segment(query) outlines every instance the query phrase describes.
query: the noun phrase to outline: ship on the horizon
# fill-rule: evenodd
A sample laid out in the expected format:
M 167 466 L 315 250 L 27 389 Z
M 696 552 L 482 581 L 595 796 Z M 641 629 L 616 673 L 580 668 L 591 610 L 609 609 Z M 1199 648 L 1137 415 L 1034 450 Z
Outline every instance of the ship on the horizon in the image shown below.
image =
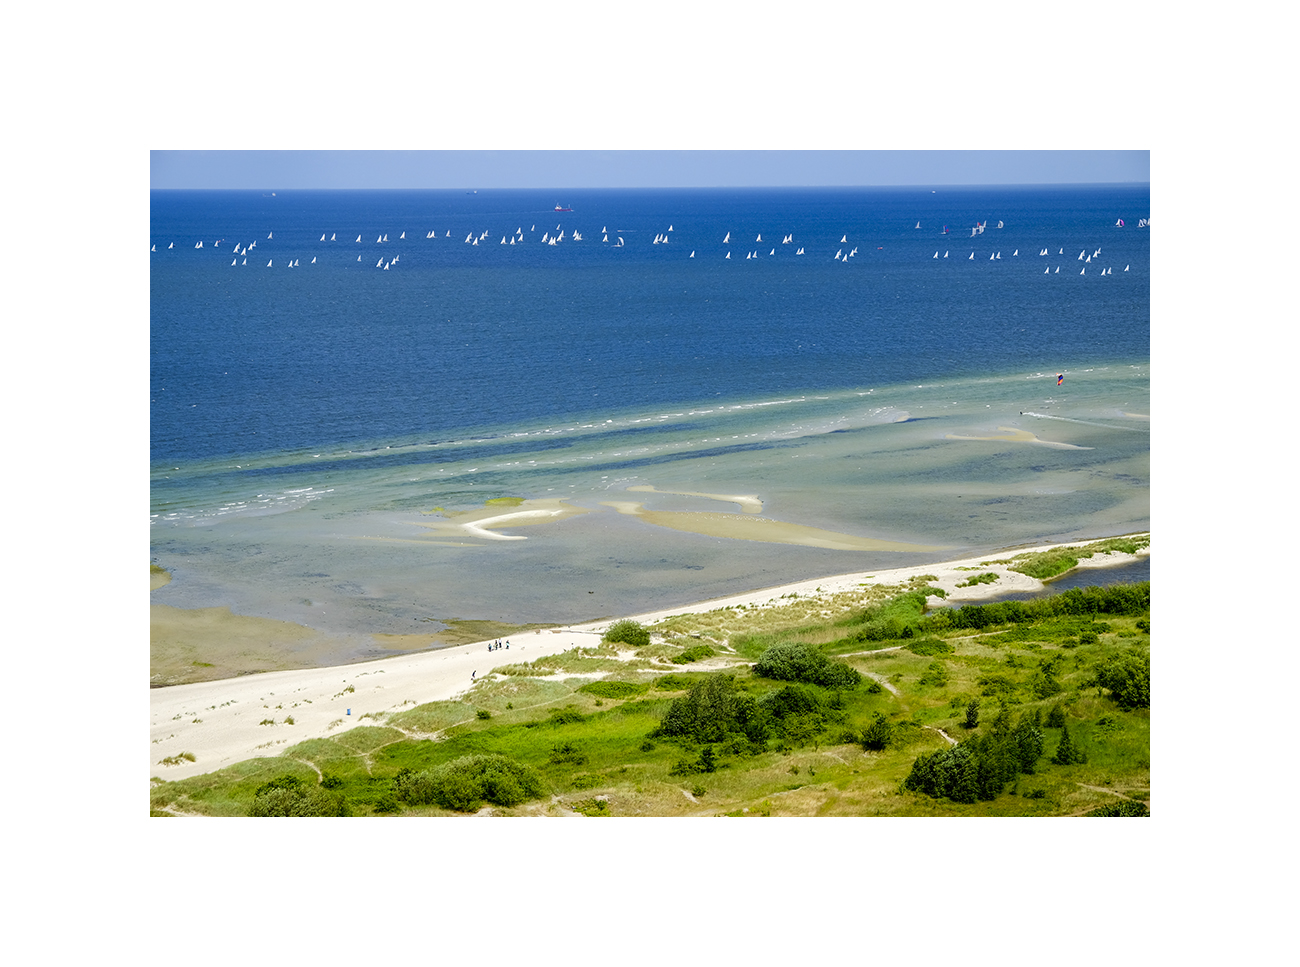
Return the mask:
M 555 212 L 571 212 L 573 209 L 566 207 L 562 207 L 561 204 L 557 203 L 554 209 Z

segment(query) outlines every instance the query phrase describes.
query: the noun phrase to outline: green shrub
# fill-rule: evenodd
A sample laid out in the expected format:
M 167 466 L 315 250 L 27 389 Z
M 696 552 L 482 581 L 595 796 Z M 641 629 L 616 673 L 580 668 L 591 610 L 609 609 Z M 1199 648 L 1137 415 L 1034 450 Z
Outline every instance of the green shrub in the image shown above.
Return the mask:
M 587 716 L 578 711 L 576 707 L 572 705 L 568 705 L 561 709 L 552 709 L 549 713 L 548 722 L 553 725 L 559 725 L 579 723 L 587 721 Z
M 929 664 L 926 670 L 919 678 L 919 684 L 939 687 L 943 687 L 948 683 L 949 677 L 947 668 L 943 662 L 934 661 Z
M 696 678 L 691 678 L 684 675 L 668 674 L 660 677 L 655 681 L 654 686 L 657 690 L 672 691 L 687 690 L 693 687 L 700 680 Z
M 672 657 L 670 661 L 676 664 L 687 664 L 713 656 L 715 652 L 710 646 L 701 644 L 687 649 L 676 656 Z
M 864 732 L 861 741 L 865 750 L 882 751 L 887 748 L 893 738 L 893 727 L 883 714 L 877 712 L 873 721 Z
M 402 770 L 394 780 L 394 796 L 412 805 L 435 805 L 462 812 L 473 812 L 485 801 L 504 806 L 511 806 L 541 795 L 543 788 L 540 778 L 532 768 L 500 754 L 480 754 L 465 756 L 421 772 Z
M 1144 803 L 1134 800 L 1121 800 L 1092 809 L 1083 815 L 1093 817 L 1150 817 L 1149 807 Z
M 605 633 L 602 640 L 613 643 L 624 643 L 638 648 L 649 645 L 651 637 L 649 630 L 643 627 L 640 623 L 630 619 L 626 619 L 614 623 Z
M 565 742 L 551 748 L 549 762 L 556 764 L 584 764 L 587 760 L 587 756 L 576 746 L 569 742 Z
M 480 720 L 487 720 L 491 718 L 491 713 L 485 709 L 478 709 L 476 712 L 476 718 Z
M 249 811 L 249 816 L 260 817 L 331 816 L 347 816 L 350 811 L 343 796 L 330 790 L 307 785 L 296 776 L 284 775 L 267 782 L 258 787 Z
M 810 645 L 799 643 L 774 645 L 763 652 L 754 667 L 754 674 L 770 679 L 817 684 L 830 689 L 853 689 L 863 680 L 861 674 L 843 662 L 832 662 L 818 649 Z
M 951 645 L 941 639 L 930 637 L 908 642 L 904 647 L 909 651 L 920 656 L 931 656 L 952 653 L 953 649 Z
M 1096 681 L 1099 686 L 1109 690 L 1113 698 L 1122 709 L 1150 708 L 1150 655 L 1136 650 L 1130 650 L 1111 658 L 1099 667 L 1096 674 Z
M 766 709 L 760 709 L 752 696 L 739 692 L 731 676 L 719 674 L 710 676 L 695 683 L 687 694 L 674 700 L 653 734 L 689 739 L 699 743 L 724 742 L 730 733 L 740 734 L 755 742 L 765 740 L 770 716 Z
M 623 699 L 644 693 L 649 687 L 649 683 L 637 683 L 615 680 L 604 680 L 585 684 L 577 690 L 600 698 L 617 699 Z

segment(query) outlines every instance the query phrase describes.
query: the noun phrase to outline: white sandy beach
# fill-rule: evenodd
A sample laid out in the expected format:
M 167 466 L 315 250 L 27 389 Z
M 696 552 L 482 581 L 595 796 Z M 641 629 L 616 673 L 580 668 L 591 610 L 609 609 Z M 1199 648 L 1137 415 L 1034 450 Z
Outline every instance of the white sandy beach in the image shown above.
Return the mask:
M 380 725 L 387 713 L 460 696 L 491 671 L 501 665 L 525 662 L 578 647 L 595 647 L 611 620 L 509 636 L 510 647 L 488 652 L 488 641 L 349 665 L 269 672 L 236 678 L 150 689 L 149 775 L 174 780 L 211 772 L 247 759 L 279 755 L 291 746 L 313 737 L 335 737 L 359 725 Z M 823 577 L 681 607 L 629 616 L 647 625 L 671 616 L 742 605 L 763 607 L 793 593 L 803 598 L 840 593 L 869 584 L 895 585 L 924 574 L 938 576 L 930 583 L 947 591 L 946 605 L 960 605 L 1011 592 L 1040 590 L 1043 583 L 998 564 L 984 565 L 980 562 L 1011 558 L 1018 550 L 1008 550 L 950 562 Z M 1103 567 L 1135 560 L 1132 556 L 1114 553 L 1081 560 L 1079 568 Z M 959 589 L 955 586 L 971 577 L 975 569 L 998 573 L 998 582 Z M 165 767 L 160 760 L 189 752 L 196 759 Z M 1083 541 L 1031 548 L 1035 552 L 1092 543 Z

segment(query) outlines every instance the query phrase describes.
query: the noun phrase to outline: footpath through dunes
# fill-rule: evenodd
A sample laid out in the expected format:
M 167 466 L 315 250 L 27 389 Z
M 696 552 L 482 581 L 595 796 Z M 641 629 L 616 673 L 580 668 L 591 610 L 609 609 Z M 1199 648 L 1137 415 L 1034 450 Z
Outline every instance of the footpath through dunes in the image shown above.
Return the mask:
M 503 666 L 531 662 L 575 649 L 596 647 L 612 619 L 509 635 L 509 646 L 490 651 L 487 641 L 353 664 L 269 672 L 226 679 L 150 689 L 150 775 L 171 781 L 215 771 L 248 759 L 278 755 L 306 739 L 339 736 L 361 725 L 384 725 L 388 715 L 426 703 L 460 698 Z M 634 620 L 651 627 L 690 615 L 715 638 L 729 634 L 729 625 L 751 614 L 795 607 L 812 615 L 837 613 L 858 606 L 881 588 L 902 585 L 919 578 L 946 593 L 945 605 L 971 604 L 1013 590 L 1043 589 L 1041 581 L 1010 569 L 1019 551 L 1005 551 L 951 562 L 821 578 L 633 616 Z M 1098 553 L 1079 561 L 1078 567 L 1100 567 L 1127 562 L 1150 553 L 1148 543 L 1134 554 Z M 1093 541 L 1035 547 L 1033 553 L 1084 547 Z

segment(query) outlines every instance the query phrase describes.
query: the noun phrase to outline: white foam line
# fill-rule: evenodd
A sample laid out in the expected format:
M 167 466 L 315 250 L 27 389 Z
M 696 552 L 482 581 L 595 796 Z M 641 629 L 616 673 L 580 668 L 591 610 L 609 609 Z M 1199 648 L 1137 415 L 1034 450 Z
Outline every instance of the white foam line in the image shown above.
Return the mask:
M 1024 411 L 1022 415 L 1045 419 L 1056 420 L 1109 429 L 1143 433 L 1149 433 L 1149 429 L 1138 427 L 1118 426 L 1063 417 Z

